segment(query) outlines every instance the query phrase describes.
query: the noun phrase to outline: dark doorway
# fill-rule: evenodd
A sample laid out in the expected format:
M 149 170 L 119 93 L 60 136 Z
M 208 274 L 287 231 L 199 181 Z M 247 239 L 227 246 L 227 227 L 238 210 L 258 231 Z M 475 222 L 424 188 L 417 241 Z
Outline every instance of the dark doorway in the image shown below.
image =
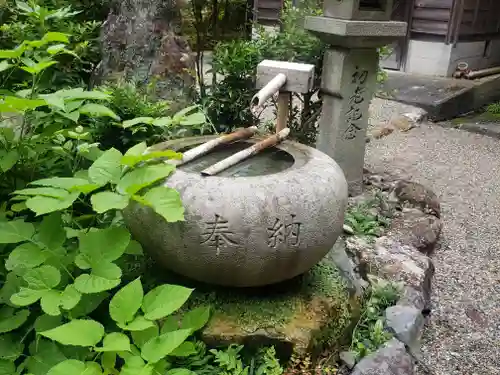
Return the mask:
M 404 37 L 400 38 L 390 46 L 392 53 L 381 61 L 381 64 L 383 68 L 395 70 L 402 70 L 408 48 L 410 29 L 409 25 L 407 35 Z M 399 21 L 411 23 L 411 12 L 414 4 L 414 0 L 395 0 L 394 2 L 392 15 L 391 19 L 395 21 Z

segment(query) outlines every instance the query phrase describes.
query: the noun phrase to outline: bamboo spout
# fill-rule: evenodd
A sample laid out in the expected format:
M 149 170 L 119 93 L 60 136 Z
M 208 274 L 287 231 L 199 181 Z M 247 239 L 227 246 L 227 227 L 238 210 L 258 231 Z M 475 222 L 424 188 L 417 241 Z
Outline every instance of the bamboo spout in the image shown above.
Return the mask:
M 279 73 L 270 81 L 256 94 L 255 94 L 250 103 L 250 107 L 253 112 L 260 107 L 262 107 L 265 102 L 278 92 L 279 92 L 280 88 L 284 86 L 286 82 L 287 78 L 285 74 Z

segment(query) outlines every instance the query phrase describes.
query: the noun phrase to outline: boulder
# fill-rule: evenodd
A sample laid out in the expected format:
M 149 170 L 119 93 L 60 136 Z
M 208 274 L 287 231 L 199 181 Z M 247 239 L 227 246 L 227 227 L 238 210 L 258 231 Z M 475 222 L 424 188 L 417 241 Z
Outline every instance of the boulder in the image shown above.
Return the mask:
M 442 228 L 442 221 L 434 215 L 426 214 L 418 209 L 403 209 L 403 213 L 392 220 L 390 229 L 385 235 L 403 244 L 413 246 L 426 255 L 432 253 L 438 241 Z
M 419 343 L 425 321 L 425 317 L 423 316 L 422 311 L 414 307 L 401 305 L 388 307 L 385 312 L 386 325 L 390 331 L 395 335 L 395 337 L 406 345 L 411 348 L 419 348 Z
M 394 186 L 392 193 L 402 203 L 407 203 L 415 207 L 419 208 L 424 212 L 434 215 L 439 218 L 441 214 L 440 204 L 436 194 L 431 190 L 421 184 L 412 181 L 404 180 L 399 180 Z
M 254 293 L 244 289 L 236 289 L 235 294 L 221 293 L 212 294 L 213 316 L 201 333 L 204 342 L 212 346 L 226 345 L 232 343 L 240 343 L 250 347 L 274 345 L 281 358 L 289 358 L 293 352 L 299 355 L 319 354 L 324 345 L 328 345 L 333 352 L 341 350 L 341 345 L 347 343 L 350 338 L 350 332 L 360 312 L 359 300 L 348 291 L 343 278 L 331 260 L 327 258 L 305 274 L 289 281 L 259 289 Z M 197 304 L 196 295 L 191 303 Z
M 396 339 L 392 339 L 376 352 L 369 355 L 362 359 L 355 367 L 351 375 L 415 375 L 415 364 L 413 359 L 407 352 L 404 344 Z
M 403 244 L 388 237 L 384 236 L 377 239 L 374 244 L 360 237 L 354 236 L 346 239 L 346 245 L 348 252 L 354 254 L 357 259 L 358 267 L 367 273 L 376 275 L 392 282 L 401 282 L 415 289 L 423 294 L 425 301 L 429 300 L 430 296 L 431 280 L 434 273 L 434 266 L 431 259 L 418 251 L 415 247 Z

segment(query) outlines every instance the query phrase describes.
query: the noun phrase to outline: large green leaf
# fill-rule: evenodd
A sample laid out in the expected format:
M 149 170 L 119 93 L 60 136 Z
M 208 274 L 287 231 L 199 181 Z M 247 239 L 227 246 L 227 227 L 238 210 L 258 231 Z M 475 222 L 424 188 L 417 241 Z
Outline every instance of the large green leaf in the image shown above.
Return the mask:
M 181 323 L 181 328 L 186 329 L 190 329 L 196 331 L 204 327 L 208 323 L 210 316 L 210 306 L 201 306 L 189 311 L 183 315 Z
M 0 359 L 0 375 L 16 375 L 16 367 L 13 361 L 2 359 Z
M 57 91 L 57 95 L 61 96 L 68 100 L 80 100 L 84 99 L 101 100 L 108 100 L 112 95 L 96 90 L 88 91 L 84 91 L 83 88 L 75 88 L 73 89 L 65 89 Z
M 91 320 L 82 320 L 76 319 L 65 324 L 50 330 L 42 332 L 39 334 L 64 345 L 87 346 L 94 346 L 99 343 L 104 335 L 104 327 L 98 322 Z
M 148 292 L 145 296 L 141 307 L 147 320 L 159 320 L 173 313 L 183 306 L 193 291 L 192 289 L 176 285 L 167 285 L 161 285 Z
M 45 314 L 38 316 L 36 320 L 35 319 L 34 328 L 36 333 L 42 332 L 45 331 L 55 328 L 63 324 L 61 316 L 52 316 Z
M 0 169 L 4 172 L 6 172 L 10 170 L 16 164 L 19 159 L 19 154 L 17 150 L 13 149 L 8 151 L 4 153 L 0 151 Z
M 175 190 L 171 188 L 163 186 L 159 186 L 151 189 L 144 194 L 141 198 L 145 204 L 151 207 L 168 222 L 184 221 L 184 214 L 185 210 L 182 203 L 179 193 Z
M 3 60 L 5 61 L 0 61 L 0 72 L 2 72 L 12 67 L 13 65 L 14 64 L 9 64 L 8 61 L 7 61 Z
M 121 210 L 127 207 L 129 201 L 129 197 L 117 193 L 106 191 L 108 192 L 100 192 L 92 195 L 91 199 L 91 203 L 94 210 L 98 213 L 103 213 L 110 210 L 114 209 Z
M 7 305 L 12 307 L 16 307 L 10 301 L 11 296 L 18 291 L 23 283 L 22 278 L 13 272 L 9 272 L 6 276 L 2 286 L 0 289 L 0 305 Z
M 101 185 L 92 183 L 87 180 L 82 178 L 68 177 L 55 177 L 51 178 L 43 179 L 31 182 L 32 185 L 47 186 L 65 189 L 69 191 L 78 191 L 87 194 L 96 189 L 102 186 Z
M 82 317 L 88 315 L 98 308 L 101 303 L 109 297 L 108 293 L 104 292 L 99 293 L 91 294 L 86 294 L 82 295 L 80 300 L 74 308 L 70 310 L 69 314 L 72 319 Z
M 14 191 L 13 194 L 27 196 L 41 196 L 55 198 L 59 199 L 63 199 L 67 198 L 69 194 L 68 191 L 62 189 L 50 187 L 39 187 L 35 188 L 28 188 Z
M 12 331 L 18 328 L 24 324 L 27 320 L 30 314 L 29 310 L 25 309 L 21 310 L 16 310 L 10 307 L 5 306 L 0 309 L 0 333 L 4 333 Z
M 44 196 L 36 196 L 31 198 L 26 201 L 26 206 L 31 210 L 38 216 L 58 211 L 61 211 L 66 209 L 73 205 L 73 204 L 78 197 L 80 193 L 78 192 L 74 192 L 69 194 L 66 198 L 62 199 L 53 198 Z
M 89 294 L 98 293 L 109 290 L 114 288 L 120 284 L 121 280 L 120 278 L 107 278 L 91 274 L 82 274 L 75 279 L 74 283 L 76 288 L 80 293 L 85 294 Z
M 125 254 L 132 255 L 144 255 L 144 253 L 142 247 L 140 243 L 134 240 L 131 240 L 129 244 L 129 245 L 125 251 Z
M 122 333 L 114 332 L 107 334 L 104 338 L 102 347 L 97 347 L 93 349 L 97 352 L 117 352 L 130 351 L 130 341 L 128 336 Z
M 159 361 L 169 354 L 180 345 L 191 335 L 192 331 L 188 329 L 184 330 L 180 330 L 169 332 L 157 337 L 153 338 L 144 344 L 141 351 L 141 355 L 144 359 L 150 363 L 155 363 Z
M 60 42 L 68 44 L 69 43 L 68 34 L 63 33 L 59 32 L 52 32 L 52 31 L 44 34 L 42 38 L 43 41 L 50 42 Z
M 47 375 L 101 375 L 102 371 L 101 367 L 95 362 L 90 362 L 84 363 L 84 362 L 72 359 L 70 359 L 59 363 L 53 367 L 48 371 Z
M 90 267 L 98 267 L 100 264 L 112 262 L 122 256 L 130 242 L 130 234 L 124 227 L 112 227 L 108 228 L 91 231 L 81 235 L 79 239 L 79 249 L 81 254 Z
M 46 247 L 51 250 L 60 248 L 64 243 L 66 239 L 66 234 L 63 225 L 62 219 L 60 213 L 54 213 L 49 215 L 45 216 L 38 230 L 37 236 L 37 240 L 41 243 Z
M 103 352 L 101 358 L 101 364 L 103 368 L 105 373 L 109 374 L 113 374 L 113 370 L 115 370 L 117 356 L 116 353 L 112 352 Z
M 37 267 L 43 263 L 47 258 L 47 254 L 39 246 L 35 244 L 30 242 L 26 242 L 21 244 L 11 251 L 5 263 L 5 268 L 10 271 L 31 269 Z
M 18 339 L 20 338 L 11 334 L 0 335 L 0 359 L 10 361 L 14 361 L 21 356 L 24 350 L 24 344 Z
M 59 270 L 53 266 L 47 265 L 42 265 L 40 267 L 28 270 L 23 276 L 23 278 L 28 285 L 27 287 L 21 287 L 19 291 L 11 296 L 11 302 L 18 306 L 26 306 L 32 304 L 41 299 L 41 306 L 44 312 L 50 315 L 60 315 L 59 307 L 62 303 L 62 293 L 53 289 L 61 282 L 61 276 Z
M 132 167 L 141 162 L 153 159 L 167 158 L 170 159 L 182 159 L 182 154 L 171 150 L 153 151 L 148 151 L 145 141 L 134 146 L 128 150 L 122 158 L 121 163 L 127 166 Z
M 24 280 L 26 281 L 30 289 L 39 290 L 47 290 L 51 289 L 55 287 L 59 284 L 61 279 L 61 275 L 58 269 L 50 265 L 43 265 L 37 268 L 29 270 L 26 274 L 23 275 Z
M 174 165 L 163 163 L 162 164 L 152 165 L 146 165 L 133 170 L 124 175 L 119 182 L 117 186 L 118 191 L 123 194 L 127 193 L 130 194 L 134 194 L 144 188 L 158 181 L 167 177 L 176 169 Z
M 57 61 L 40 61 L 31 66 L 20 66 L 20 70 L 21 69 L 33 75 L 39 74 L 40 73 L 51 66 L 57 64 Z
M 120 371 L 120 375 L 152 375 L 154 368 L 151 364 L 145 364 L 143 360 L 140 356 L 130 356 L 125 362 L 125 364 Z
M 0 222 L 0 244 L 17 243 L 30 240 L 35 232 L 35 229 L 32 223 L 27 223 L 21 220 L 15 220 L 11 221 Z
M 150 340 L 155 337 L 159 336 L 160 333 L 159 328 L 155 323 L 153 326 L 141 331 L 131 331 L 132 338 L 134 343 L 138 348 L 142 348 L 143 345 Z
M 109 108 L 103 105 L 94 103 L 88 103 L 79 108 L 79 112 L 93 117 L 109 117 L 117 121 L 120 121 L 120 117 Z
M 133 320 L 135 315 L 141 306 L 143 297 L 143 290 L 140 278 L 137 279 L 129 283 L 114 295 L 110 302 L 109 311 L 111 318 L 118 323 L 125 324 Z
M 26 365 L 30 374 L 37 375 L 46 375 L 49 369 L 55 365 L 67 359 L 60 349 L 60 348 L 55 342 L 47 340 L 43 338 L 38 338 L 37 340 L 33 340 L 30 346 L 30 357 L 27 358 Z
M 197 353 L 197 350 L 195 344 L 191 342 L 187 341 L 185 341 L 170 353 L 169 355 L 175 357 L 187 357 L 193 355 Z
M 80 300 L 81 295 L 76 289 L 74 285 L 68 285 L 64 291 L 51 290 L 44 292 L 42 296 L 40 301 L 42 309 L 45 313 L 51 316 L 59 316 L 61 313 L 60 308 L 67 310 L 69 310 L 76 306 Z
M 122 156 L 121 152 L 113 148 L 103 153 L 91 166 L 88 171 L 89 178 L 94 184 L 104 185 L 110 182 L 117 183 L 120 179 L 122 173 L 122 169 L 121 160 Z
M 126 331 L 143 331 L 155 326 L 155 323 L 150 320 L 147 320 L 144 316 L 140 315 L 139 315 L 132 321 L 127 324 L 122 324 L 118 323 L 117 325 L 122 329 Z
M 153 123 L 154 119 L 153 117 L 138 117 L 133 119 L 124 121 L 123 122 L 122 124 L 123 128 L 127 128 L 140 124 L 147 124 L 149 125 Z

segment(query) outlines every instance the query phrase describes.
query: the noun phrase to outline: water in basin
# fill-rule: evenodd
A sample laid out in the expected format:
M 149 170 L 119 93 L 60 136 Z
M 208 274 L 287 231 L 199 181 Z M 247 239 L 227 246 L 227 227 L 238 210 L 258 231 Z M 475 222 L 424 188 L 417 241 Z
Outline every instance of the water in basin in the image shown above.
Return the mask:
M 258 176 L 276 173 L 288 169 L 294 162 L 294 158 L 288 153 L 275 147 L 271 147 L 217 174 L 217 176 L 226 177 L 243 177 Z M 183 165 L 178 168 L 187 172 L 199 173 L 206 168 L 252 145 L 250 142 L 236 142 L 228 145 L 222 145 L 216 148 L 209 153 Z M 179 151 L 184 152 L 191 148 L 198 146 L 198 144 L 179 150 Z

